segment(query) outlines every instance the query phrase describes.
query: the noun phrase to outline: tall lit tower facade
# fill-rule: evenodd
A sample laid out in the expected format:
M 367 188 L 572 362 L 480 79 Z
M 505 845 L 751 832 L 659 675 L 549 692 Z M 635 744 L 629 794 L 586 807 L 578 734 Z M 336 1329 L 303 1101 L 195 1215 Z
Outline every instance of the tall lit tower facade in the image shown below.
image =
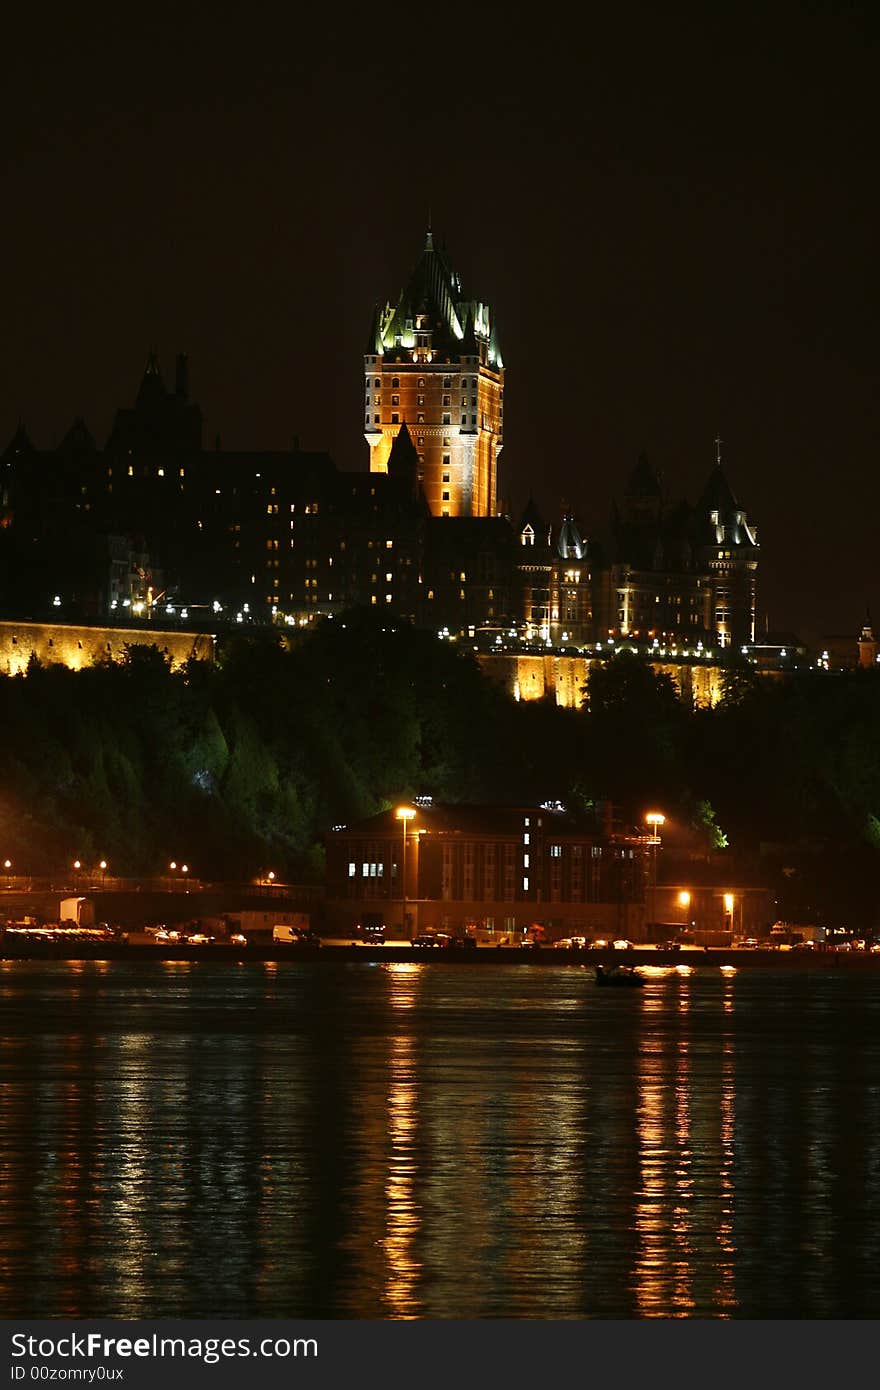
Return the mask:
M 489 307 L 480 301 L 464 299 L 459 278 L 429 230 L 423 252 L 397 304 L 376 310 L 364 359 L 364 433 L 370 448 L 370 470 L 386 473 L 392 443 L 405 421 L 418 453 L 420 481 L 433 516 L 482 517 L 497 515 L 499 458 L 503 441 L 503 363 Z

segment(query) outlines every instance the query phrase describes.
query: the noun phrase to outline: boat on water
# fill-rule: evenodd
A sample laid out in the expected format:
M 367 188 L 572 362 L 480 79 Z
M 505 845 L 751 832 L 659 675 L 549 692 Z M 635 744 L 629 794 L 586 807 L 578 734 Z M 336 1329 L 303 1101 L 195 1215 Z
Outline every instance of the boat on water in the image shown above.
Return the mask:
M 595 967 L 595 983 L 600 986 L 619 987 L 643 987 L 644 979 L 639 973 L 634 966 L 627 964 L 620 964 L 607 967 L 599 964 Z

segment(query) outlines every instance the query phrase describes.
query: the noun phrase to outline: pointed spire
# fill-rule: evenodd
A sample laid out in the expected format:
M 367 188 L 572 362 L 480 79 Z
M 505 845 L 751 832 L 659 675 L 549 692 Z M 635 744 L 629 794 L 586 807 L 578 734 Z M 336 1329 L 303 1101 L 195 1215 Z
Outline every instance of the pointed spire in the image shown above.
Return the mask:
M 3 453 L 2 457 L 9 458 L 23 454 L 35 453 L 33 444 L 23 422 L 20 419 L 15 433 Z
M 469 305 L 463 335 L 461 342 L 461 350 L 466 355 L 476 355 L 478 348 L 476 337 L 473 307 Z
M 176 361 L 175 391 L 177 396 L 184 400 L 188 399 L 188 358 L 186 353 L 178 353 Z
M 722 464 L 721 448 L 723 441 L 721 438 L 720 433 L 716 435 L 714 442 L 716 447 L 716 466 L 720 468 Z
M 432 221 L 432 213 L 430 203 L 428 209 L 426 236 L 426 241 L 425 250 L 432 251 L 434 248 L 433 244 Z
M 376 302 L 366 345 L 366 356 L 379 355 L 384 353 L 381 330 L 381 312 L 380 305 Z
M 390 476 L 406 479 L 410 482 L 414 496 L 417 488 L 419 459 L 417 451 L 405 420 L 404 419 L 393 441 L 388 460 L 387 469 Z
M 155 348 L 150 348 L 147 361 L 137 398 L 138 402 L 155 399 L 156 395 L 165 395 L 165 385 L 162 376 L 157 352 Z
M 557 547 L 560 558 L 581 560 L 585 558 L 586 548 L 571 513 L 565 512 L 559 534 Z

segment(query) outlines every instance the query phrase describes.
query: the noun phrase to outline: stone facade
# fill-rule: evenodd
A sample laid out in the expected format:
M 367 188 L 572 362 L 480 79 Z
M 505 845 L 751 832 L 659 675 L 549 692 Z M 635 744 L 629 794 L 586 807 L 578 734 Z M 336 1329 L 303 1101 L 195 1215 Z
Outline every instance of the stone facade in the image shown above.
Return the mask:
M 98 627 L 26 622 L 0 622 L 0 674 L 18 675 L 24 672 L 32 655 L 45 666 L 61 664 L 75 671 L 102 661 L 121 661 L 128 646 L 155 646 L 170 658 L 172 670 L 192 658 L 214 661 L 215 638 L 212 634 L 137 628 Z

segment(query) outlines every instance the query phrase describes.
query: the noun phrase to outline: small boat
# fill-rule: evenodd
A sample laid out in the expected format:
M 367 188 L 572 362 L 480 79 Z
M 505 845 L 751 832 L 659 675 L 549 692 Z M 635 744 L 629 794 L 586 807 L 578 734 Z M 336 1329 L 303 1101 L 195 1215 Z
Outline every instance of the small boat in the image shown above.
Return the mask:
M 643 987 L 644 979 L 632 965 L 625 964 L 613 965 L 607 968 L 600 964 L 595 967 L 595 983 L 600 986 L 623 987 Z

